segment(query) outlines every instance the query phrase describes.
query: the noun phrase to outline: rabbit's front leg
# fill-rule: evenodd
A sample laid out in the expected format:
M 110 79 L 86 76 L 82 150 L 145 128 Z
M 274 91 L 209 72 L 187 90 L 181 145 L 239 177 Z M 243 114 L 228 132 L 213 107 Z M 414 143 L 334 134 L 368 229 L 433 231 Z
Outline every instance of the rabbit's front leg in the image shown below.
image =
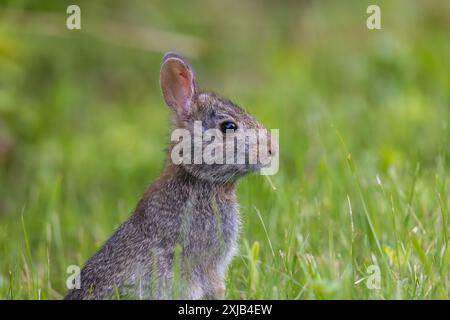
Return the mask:
M 207 289 L 203 298 L 209 300 L 223 300 L 225 295 L 225 290 L 224 275 L 218 271 L 212 271 L 209 275 L 209 282 L 208 280 L 209 285 L 208 290 Z
M 205 299 L 212 300 L 223 300 L 225 295 L 225 287 L 224 283 L 219 283 L 221 284 L 218 284 L 210 290 L 210 292 L 205 295 Z
M 188 299 L 191 300 L 198 300 L 202 298 L 204 294 L 204 291 L 201 285 L 200 285 L 196 282 L 191 282 L 188 292 Z

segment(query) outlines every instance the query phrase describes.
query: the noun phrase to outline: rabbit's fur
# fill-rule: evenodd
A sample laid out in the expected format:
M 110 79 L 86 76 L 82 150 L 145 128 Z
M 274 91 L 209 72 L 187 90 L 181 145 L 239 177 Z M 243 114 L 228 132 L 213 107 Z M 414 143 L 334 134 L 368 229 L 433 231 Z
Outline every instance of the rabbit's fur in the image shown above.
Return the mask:
M 92 257 L 81 271 L 81 289 L 70 289 L 65 299 L 110 299 L 119 294 L 121 298 L 167 299 L 178 298 L 185 299 L 224 298 L 224 279 L 227 267 L 236 251 L 236 246 L 239 229 L 239 213 L 235 193 L 235 185 L 238 178 L 261 168 L 259 164 L 254 165 L 246 164 L 173 164 L 169 156 L 164 172 L 147 190 L 130 219 L 122 225 L 97 254 Z M 254 118 L 228 100 L 223 99 L 212 93 L 198 93 L 193 70 L 180 55 L 169 53 L 163 58 L 160 81 L 164 99 L 173 112 L 173 128 L 184 128 L 192 131 L 194 120 L 202 121 L 203 129 L 216 128 L 225 120 L 232 120 L 242 128 L 263 128 Z M 247 144 L 245 152 L 252 152 L 256 146 Z M 171 143 L 169 151 L 174 147 Z

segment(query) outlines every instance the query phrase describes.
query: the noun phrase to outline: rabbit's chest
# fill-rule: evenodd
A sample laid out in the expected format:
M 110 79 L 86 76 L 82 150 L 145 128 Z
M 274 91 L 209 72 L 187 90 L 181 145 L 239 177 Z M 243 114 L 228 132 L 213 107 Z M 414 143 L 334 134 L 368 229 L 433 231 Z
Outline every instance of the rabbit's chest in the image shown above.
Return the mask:
M 189 208 L 186 212 L 185 221 L 182 222 L 181 232 L 180 236 L 185 238 L 185 252 L 194 256 L 210 262 L 216 261 L 229 260 L 234 253 L 236 245 L 239 227 L 239 214 L 236 202 L 232 201 L 217 201 L 206 206 L 202 205 L 195 205 L 191 207 L 191 217 L 189 217 Z

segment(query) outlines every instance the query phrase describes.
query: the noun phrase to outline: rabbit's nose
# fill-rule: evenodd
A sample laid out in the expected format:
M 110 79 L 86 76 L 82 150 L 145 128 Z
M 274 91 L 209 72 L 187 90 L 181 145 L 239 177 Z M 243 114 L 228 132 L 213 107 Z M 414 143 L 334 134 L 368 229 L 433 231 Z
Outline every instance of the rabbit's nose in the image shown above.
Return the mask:
M 274 151 L 276 151 L 272 149 L 274 149 L 272 145 L 272 141 L 271 138 L 269 138 L 268 143 L 268 153 L 271 157 L 272 156 L 274 155 Z
M 275 156 L 277 154 L 278 146 L 274 140 L 273 140 L 271 135 L 269 133 L 268 137 L 268 141 L 267 139 L 268 145 L 268 154 L 271 156 Z

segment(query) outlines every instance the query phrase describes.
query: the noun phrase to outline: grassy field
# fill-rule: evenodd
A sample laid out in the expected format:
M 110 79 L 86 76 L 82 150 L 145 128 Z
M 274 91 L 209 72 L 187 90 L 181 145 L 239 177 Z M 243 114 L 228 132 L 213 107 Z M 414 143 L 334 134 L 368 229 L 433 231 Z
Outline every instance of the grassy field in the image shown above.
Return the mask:
M 168 139 L 169 111 L 161 98 L 158 81 L 160 61 L 165 50 L 177 50 L 189 58 L 197 72 L 200 88 L 219 92 L 244 107 L 269 128 L 280 128 L 280 172 L 271 178 L 276 190 L 260 175 L 242 179 L 238 189 L 243 224 L 239 245 L 240 251 L 228 271 L 226 299 L 448 299 L 450 294 L 449 210 L 450 68 L 450 1 L 295 1 L 275 2 L 253 1 L 0 1 L 0 299 L 60 299 L 65 294 L 66 268 L 71 264 L 82 265 L 131 213 L 144 190 L 161 173 Z M 77 2 L 82 10 L 82 30 L 72 31 L 65 29 L 66 7 Z M 382 30 L 366 29 L 366 7 L 374 2 L 381 6 Z M 379 269 L 380 284 L 373 280 Z

